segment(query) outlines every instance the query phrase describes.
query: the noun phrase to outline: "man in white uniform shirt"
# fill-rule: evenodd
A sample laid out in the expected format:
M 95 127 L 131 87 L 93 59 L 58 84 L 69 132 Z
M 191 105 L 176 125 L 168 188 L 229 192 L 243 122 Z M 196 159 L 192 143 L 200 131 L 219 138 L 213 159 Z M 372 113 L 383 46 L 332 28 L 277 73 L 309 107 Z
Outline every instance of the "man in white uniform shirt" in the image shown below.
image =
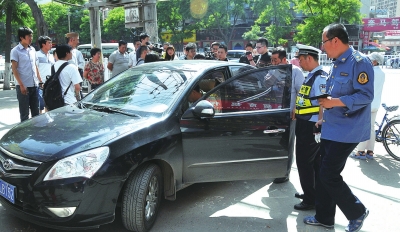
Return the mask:
M 68 88 L 68 90 L 64 98 L 65 105 L 70 105 L 76 102 L 81 99 L 80 96 L 81 87 L 80 84 L 83 81 L 79 74 L 78 70 L 76 66 L 70 64 L 65 67 L 61 72 L 59 78 L 62 89 L 63 95 Z M 71 46 L 67 45 L 58 45 L 56 51 L 59 60 L 54 64 L 55 73 L 59 69 L 62 64 L 69 61 L 72 56 L 72 50 Z
M 37 60 L 36 59 L 36 64 L 39 70 L 40 75 L 43 79 L 41 80 L 46 81 L 46 76 L 50 76 L 51 74 L 51 67 L 55 62 L 54 57 L 48 52 L 51 50 L 52 46 L 52 41 L 50 37 L 46 36 L 40 36 L 38 40 L 39 46 L 40 46 L 40 50 L 36 52 Z M 44 108 L 43 91 L 40 87 L 39 90 L 39 108 L 41 114 Z

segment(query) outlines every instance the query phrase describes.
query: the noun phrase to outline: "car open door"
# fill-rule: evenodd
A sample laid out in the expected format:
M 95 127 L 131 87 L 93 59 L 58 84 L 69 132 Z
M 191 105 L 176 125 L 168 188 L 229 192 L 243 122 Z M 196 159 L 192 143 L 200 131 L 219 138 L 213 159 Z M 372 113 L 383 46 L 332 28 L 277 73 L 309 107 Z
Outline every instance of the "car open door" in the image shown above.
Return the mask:
M 183 182 L 188 183 L 253 179 L 284 177 L 292 162 L 294 133 L 294 127 L 290 115 L 290 91 L 292 83 L 291 72 L 291 65 L 282 65 L 252 70 L 239 74 L 220 84 L 201 98 L 212 104 L 215 112 L 215 116 L 196 115 L 195 110 L 196 105 L 188 109 L 181 118 L 180 124 L 182 133 L 183 155 Z

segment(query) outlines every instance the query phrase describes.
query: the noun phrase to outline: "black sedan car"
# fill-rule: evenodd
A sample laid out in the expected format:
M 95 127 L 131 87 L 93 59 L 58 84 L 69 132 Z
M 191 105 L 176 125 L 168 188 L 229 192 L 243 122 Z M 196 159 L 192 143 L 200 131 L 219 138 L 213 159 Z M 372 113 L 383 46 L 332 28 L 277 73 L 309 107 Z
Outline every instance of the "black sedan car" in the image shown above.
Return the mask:
M 0 139 L 0 203 L 12 214 L 36 224 L 59 229 L 72 229 L 95 228 L 114 220 L 116 210 L 121 210 L 123 225 L 133 231 L 148 231 L 154 223 L 162 198 L 174 201 L 177 191 L 193 183 L 253 179 L 288 177 L 293 153 L 294 126 L 290 116 L 291 65 L 283 65 L 258 69 L 243 64 L 217 61 L 196 61 L 153 62 L 132 68 L 109 80 L 75 105 L 57 109 L 38 116 L 17 125 Z

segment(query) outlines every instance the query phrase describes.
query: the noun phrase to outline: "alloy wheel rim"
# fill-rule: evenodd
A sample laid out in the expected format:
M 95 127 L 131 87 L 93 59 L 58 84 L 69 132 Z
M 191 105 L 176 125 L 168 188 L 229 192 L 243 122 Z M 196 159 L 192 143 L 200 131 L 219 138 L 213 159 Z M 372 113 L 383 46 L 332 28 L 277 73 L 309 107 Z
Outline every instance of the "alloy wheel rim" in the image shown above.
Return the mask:
M 158 198 L 158 181 L 156 177 L 154 176 L 153 176 L 150 181 L 148 188 L 148 193 L 146 197 L 145 215 L 146 219 L 146 220 L 150 220 L 152 216 L 156 213 L 157 202 Z

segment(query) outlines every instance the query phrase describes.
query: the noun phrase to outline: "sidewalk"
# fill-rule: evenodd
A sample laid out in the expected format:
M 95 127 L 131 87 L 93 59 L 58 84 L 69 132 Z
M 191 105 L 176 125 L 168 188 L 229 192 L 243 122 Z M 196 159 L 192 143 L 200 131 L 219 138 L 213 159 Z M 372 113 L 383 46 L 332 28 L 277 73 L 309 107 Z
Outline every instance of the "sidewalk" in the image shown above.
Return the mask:
M 20 121 L 19 111 L 18 106 L 18 102 L 17 98 L 16 91 L 15 89 L 9 90 L 3 90 L 2 87 L 2 83 L 0 86 L 0 138 L 10 129 L 15 125 L 19 123 Z

